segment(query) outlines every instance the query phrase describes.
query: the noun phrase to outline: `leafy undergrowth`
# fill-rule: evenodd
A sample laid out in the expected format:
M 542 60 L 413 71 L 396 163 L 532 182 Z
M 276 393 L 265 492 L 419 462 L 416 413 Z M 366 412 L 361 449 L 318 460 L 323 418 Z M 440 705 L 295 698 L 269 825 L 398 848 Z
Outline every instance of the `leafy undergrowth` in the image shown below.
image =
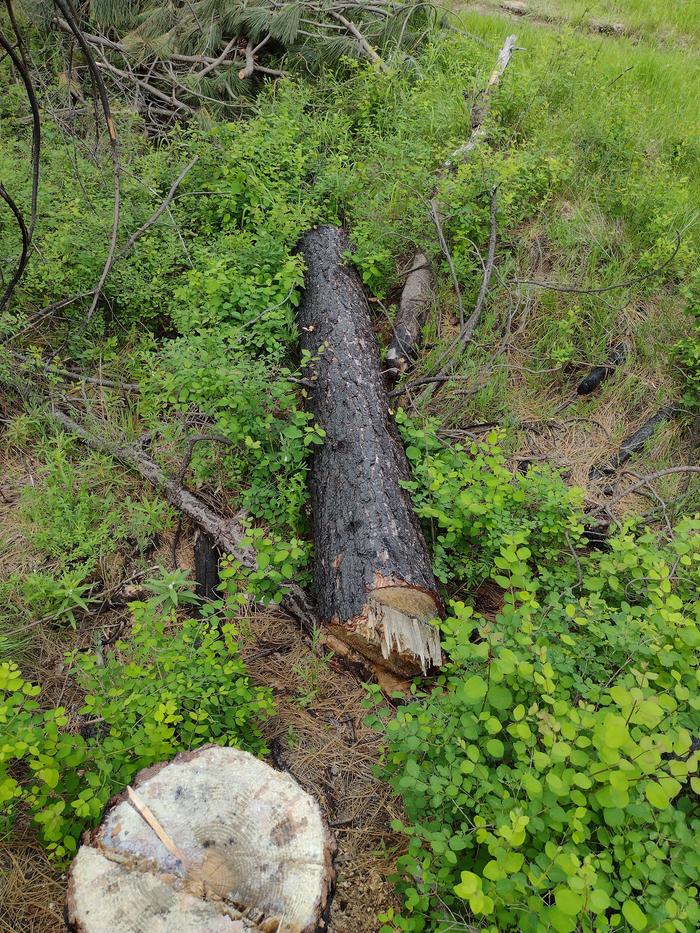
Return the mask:
M 2 530 L 11 557 L 2 559 L 0 646 L 0 788 L 7 825 L 31 817 L 57 860 L 71 855 L 81 828 L 95 822 L 107 797 L 144 765 L 211 739 L 261 751 L 270 694 L 251 685 L 242 661 L 235 616 L 244 591 L 269 600 L 286 580 L 310 582 L 309 455 L 324 437 L 305 410 L 304 361 L 298 359 L 295 317 L 305 271 L 295 248 L 300 233 L 316 222 L 344 223 L 351 231 L 354 262 L 372 299 L 377 333 L 385 342 L 411 256 L 418 246 L 430 257 L 438 287 L 415 372 L 404 379 L 398 417 L 413 471 L 409 486 L 451 611 L 440 627 L 449 663 L 386 722 L 385 776 L 404 803 L 407 851 L 399 864 L 400 914 L 367 925 L 410 930 L 697 930 L 697 777 L 698 613 L 697 476 L 672 473 L 638 496 L 612 498 L 614 516 L 633 515 L 602 552 L 589 549 L 584 506 L 603 516 L 602 498 L 631 483 L 624 471 L 598 482 L 588 472 L 651 414 L 670 403 L 675 411 L 631 463 L 635 475 L 691 462 L 700 368 L 698 332 L 700 156 L 696 58 L 674 47 L 518 25 L 519 44 L 472 159 L 449 175 L 436 169 L 470 131 L 470 111 L 510 26 L 501 18 L 470 14 L 428 37 L 416 57 L 380 73 L 355 62 L 308 82 L 288 79 L 263 89 L 248 120 L 185 127 L 154 147 L 124 101 L 115 110 L 122 141 L 122 241 L 147 221 L 184 165 L 197 157 L 167 211 L 114 267 L 89 325 L 85 297 L 100 275 L 111 223 L 112 191 L 104 138 L 93 143 L 89 116 L 68 140 L 65 123 L 46 118 L 35 260 L 0 320 L 4 441 L 27 475 L 18 505 Z M 259 563 L 252 574 L 227 560 L 223 601 L 196 619 L 185 573 L 170 570 L 177 516 L 108 457 L 87 453 L 46 421 L 48 399 L 107 436 L 135 442 L 226 515 L 244 510 Z M 435 189 L 450 257 L 467 314 L 480 291 L 493 188 L 497 189 L 496 271 L 475 337 L 453 361 L 454 380 L 428 393 L 419 379 L 435 375 L 459 328 L 459 307 L 426 200 Z M 20 203 L 29 204 L 28 140 L 21 93 L 14 84 L 0 102 L 0 176 Z M 576 384 L 622 342 L 627 356 L 592 396 L 576 396 Z M 151 588 L 113 622 L 117 638 L 105 638 L 104 604 L 135 580 Z M 0 233 L 4 280 L 12 273 L 17 231 L 5 224 Z M 37 660 L 42 637 L 52 640 L 61 689 Z M 497 612 L 481 612 L 473 596 L 487 585 L 499 595 Z M 319 694 L 312 677 L 303 703 L 312 710 Z M 62 84 L 45 89 L 62 102 Z
M 692 931 L 698 928 L 700 867 L 696 844 L 700 823 L 700 750 L 699 647 L 700 643 L 700 519 L 684 519 L 666 544 L 639 525 L 621 529 L 604 552 L 584 550 L 582 513 L 558 477 L 536 470 L 514 482 L 494 439 L 467 450 L 443 447 L 430 435 L 411 430 L 417 512 L 434 532 L 438 570 L 466 583 L 466 593 L 489 578 L 502 592 L 502 609 L 492 618 L 482 617 L 468 598 L 453 601 L 440 629 L 449 663 L 431 683 L 414 688 L 414 696 L 393 715 L 379 713 L 388 740 L 382 770 L 404 802 L 407 818 L 394 826 L 408 835 L 408 852 L 398 861 L 405 908 L 401 917 L 387 916 L 385 930 L 458 930 L 474 924 L 486 930 L 529 933 L 619 930 Z

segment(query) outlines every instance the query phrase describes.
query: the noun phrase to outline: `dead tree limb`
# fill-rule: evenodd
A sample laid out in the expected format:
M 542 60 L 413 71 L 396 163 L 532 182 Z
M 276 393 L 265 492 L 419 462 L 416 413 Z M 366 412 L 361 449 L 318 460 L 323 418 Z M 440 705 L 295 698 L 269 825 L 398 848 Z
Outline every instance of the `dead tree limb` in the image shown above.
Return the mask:
M 31 203 L 29 223 L 25 222 L 23 213 L 4 187 L 0 183 L 0 195 L 14 215 L 20 230 L 22 242 L 20 256 L 12 276 L 0 299 L 0 312 L 8 305 L 15 289 L 21 280 L 29 260 L 30 248 L 37 217 L 39 176 L 40 172 L 41 126 L 39 107 L 21 35 L 15 19 L 11 0 L 6 0 L 6 4 L 20 54 L 18 55 L 8 38 L 0 31 L 0 47 L 6 52 L 24 85 L 31 112 L 32 126 L 31 159 Z
M 442 355 L 439 360 L 438 365 L 447 359 L 449 361 L 446 367 L 439 371 L 434 381 L 422 392 L 421 401 L 427 401 L 446 381 L 452 366 L 452 357 L 456 350 L 470 341 L 480 321 L 494 268 L 497 237 L 497 188 L 492 190 L 490 213 L 490 229 L 487 260 L 484 269 L 481 286 L 472 313 L 461 329 L 456 339 L 452 344 Z
M 582 287 L 571 284 L 561 284 L 532 280 L 515 280 L 515 284 L 520 285 L 531 286 L 563 293 L 578 294 L 599 294 L 632 287 L 645 281 L 659 274 L 671 265 L 677 254 L 682 243 L 682 238 L 680 232 L 676 230 L 674 248 L 670 256 L 658 266 L 648 272 L 626 280 L 606 286 L 602 286 L 590 288 Z
M 252 550 L 243 545 L 244 534 L 239 518 L 228 519 L 219 515 L 197 497 L 184 488 L 182 484 L 168 476 L 157 463 L 144 452 L 141 446 L 113 441 L 101 434 L 90 431 L 62 411 L 52 410 L 50 416 L 62 429 L 76 436 L 91 449 L 110 455 L 138 473 L 163 495 L 169 503 L 190 519 L 195 526 L 208 535 L 221 552 L 232 555 L 244 567 L 254 570 L 256 563 Z M 302 589 L 292 582 L 283 585 L 283 591 L 278 602 L 281 608 L 297 620 L 305 630 L 310 632 L 319 627 L 315 611 Z
M 136 242 L 160 217 L 165 211 L 174 198 L 178 188 L 186 176 L 198 161 L 197 155 L 189 162 L 174 181 L 166 196 L 157 208 L 145 222 L 131 235 L 120 249 L 114 260 L 120 259 L 130 251 Z
M 91 305 L 81 326 L 81 332 L 88 325 L 97 307 L 101 293 L 114 261 L 116 251 L 120 217 L 121 187 L 121 178 L 118 136 L 112 115 L 106 88 L 90 46 L 77 23 L 69 6 L 67 0 L 53 0 L 61 11 L 86 59 L 90 73 L 97 89 L 109 137 L 113 176 L 113 214 L 110 244 L 103 268 L 94 290 Z
M 30 240 L 29 233 L 23 214 L 14 200 L 0 182 L 0 197 L 7 205 L 16 220 L 20 232 L 21 242 L 21 252 L 13 273 L 0 299 L 0 312 L 4 309 L 9 302 L 14 290 L 22 277 L 28 261 Z
M 499 54 L 496 65 L 489 78 L 487 85 L 480 93 L 472 108 L 471 115 L 471 122 L 472 130 L 469 140 L 453 151 L 449 158 L 444 164 L 445 168 L 450 169 L 467 160 L 485 133 L 485 122 L 491 107 L 493 92 L 498 86 L 515 50 L 516 35 L 510 35 L 506 40 Z
M 516 36 L 511 35 L 507 39 L 499 54 L 497 62 L 486 87 L 481 91 L 477 102 L 472 109 L 471 121 L 472 129 L 469 141 L 456 149 L 438 172 L 438 178 L 449 170 L 455 168 L 457 164 L 467 161 L 480 140 L 485 136 L 484 122 L 491 106 L 492 95 L 508 65 L 515 49 Z M 463 305 L 460 287 L 442 227 L 438 202 L 435 187 L 429 202 L 432 216 L 442 251 L 446 258 L 455 290 L 460 312 L 460 330 L 465 326 Z M 411 263 L 412 268 L 418 265 L 422 253 L 416 252 Z
M 599 506 L 600 511 L 608 511 L 615 505 L 628 496 L 649 485 L 651 482 L 669 475 L 680 474 L 700 474 L 700 466 L 682 465 L 684 466 L 672 467 L 666 468 L 647 475 L 641 478 L 616 495 L 608 502 Z
M 310 353 L 315 380 L 309 393 L 311 411 L 327 437 L 312 459 L 310 477 L 315 553 L 314 573 L 320 616 L 332 634 L 378 664 L 405 676 L 415 674 L 442 661 L 437 629 L 428 623 L 443 611 L 425 542 L 402 482 L 409 476 L 405 454 L 392 422 L 366 299 L 356 272 L 342 261 L 349 244 L 343 230 L 323 225 L 306 233 L 299 244 L 307 267 L 304 292 L 298 314 L 302 348 Z
M 394 382 L 407 371 L 414 358 L 421 331 L 428 310 L 434 298 L 433 281 L 429 261 L 423 252 L 417 252 L 413 258 L 401 296 L 399 310 L 393 328 L 393 337 L 388 350 L 386 358 L 389 380 Z

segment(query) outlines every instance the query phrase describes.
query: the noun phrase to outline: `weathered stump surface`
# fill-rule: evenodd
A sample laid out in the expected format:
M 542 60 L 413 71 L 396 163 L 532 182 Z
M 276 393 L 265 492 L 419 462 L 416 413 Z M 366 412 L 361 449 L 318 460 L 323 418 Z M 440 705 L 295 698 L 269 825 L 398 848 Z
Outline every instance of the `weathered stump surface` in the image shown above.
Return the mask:
M 139 804 L 147 806 L 170 841 L 167 845 L 124 793 L 109 803 L 100 828 L 87 834 L 70 869 L 66 912 L 69 930 L 84 933 L 235 933 L 252 929 L 266 933 L 316 933 L 324 928 L 334 877 L 332 865 L 335 844 L 316 803 L 288 774 L 280 773 L 245 752 L 217 746 L 207 746 L 141 772 L 133 784 Z
M 298 313 L 302 347 L 312 355 L 310 405 L 315 418 L 327 436 L 313 456 L 310 479 L 315 547 L 315 582 L 320 616 L 334 634 L 373 661 L 402 674 L 413 674 L 441 662 L 438 631 L 427 622 L 442 612 L 426 544 L 401 481 L 408 479 L 408 463 L 395 429 L 381 375 L 379 355 L 364 294 L 356 272 L 342 258 L 349 245 L 343 230 L 323 225 L 304 234 L 300 245 L 307 267 L 304 296 Z

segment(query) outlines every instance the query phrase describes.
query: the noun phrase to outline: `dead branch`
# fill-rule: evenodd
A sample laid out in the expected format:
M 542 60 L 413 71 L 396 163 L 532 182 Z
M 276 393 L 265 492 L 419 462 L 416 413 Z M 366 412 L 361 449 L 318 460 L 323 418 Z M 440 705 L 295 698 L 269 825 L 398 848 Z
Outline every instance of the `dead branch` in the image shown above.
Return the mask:
M 472 313 L 461 329 L 459 335 L 453 343 L 443 354 L 439 361 L 438 365 L 446 359 L 450 359 L 457 348 L 466 344 L 472 337 L 474 332 L 480 321 L 494 268 L 497 236 L 497 187 L 492 190 L 490 217 L 490 230 L 487 260 L 484 269 L 481 287 Z M 427 401 L 447 379 L 440 378 L 425 389 L 421 396 L 421 401 Z M 440 377 L 448 377 L 449 362 L 446 367 L 436 375 Z
M 186 449 L 177 478 L 180 484 L 184 484 L 185 478 L 194 453 L 194 448 L 198 443 L 207 442 L 218 443 L 227 446 L 233 446 L 233 442 L 221 435 L 207 435 L 201 434 L 190 436 L 187 440 Z
M 496 65 L 491 74 L 487 85 L 480 93 L 472 108 L 471 117 L 472 130 L 469 140 L 453 151 L 449 158 L 444 164 L 445 169 L 453 169 L 458 164 L 467 160 L 485 133 L 485 121 L 490 111 L 493 93 L 498 86 L 516 48 L 515 44 L 517 37 L 511 34 L 506 40 L 499 54 Z
M 532 286 L 565 293 L 584 294 L 600 294 L 611 291 L 632 287 L 661 273 L 673 262 L 680 248 L 682 240 L 680 232 L 676 231 L 675 236 L 676 240 L 674 249 L 670 257 L 657 267 L 648 272 L 633 278 L 607 286 L 588 288 L 565 284 L 561 285 L 555 283 L 530 280 L 515 280 L 516 285 Z
M 616 495 L 608 502 L 603 504 L 599 504 L 598 510 L 608 512 L 613 506 L 617 504 L 625 498 L 654 481 L 669 475 L 678 474 L 700 474 L 700 466 L 683 465 L 683 466 L 666 468 L 647 475 L 641 478 Z
M 430 200 L 431 215 L 436 228 L 440 245 L 448 265 L 458 303 L 460 319 L 460 327 L 464 326 L 465 311 L 462 298 L 460 286 L 452 258 L 445 238 L 438 207 L 436 197 L 432 197 Z
M 437 179 L 458 162 L 463 162 L 468 159 L 485 132 L 483 126 L 487 114 L 490 108 L 493 91 L 497 87 L 515 49 L 516 36 L 509 36 L 500 52 L 496 65 L 487 85 L 480 93 L 480 105 L 475 104 L 472 110 L 472 132 L 468 142 L 456 150 L 437 173 Z M 429 201 L 431 212 L 442 251 L 446 258 L 458 302 L 460 314 L 460 332 L 465 329 L 464 310 L 460 287 L 443 231 L 438 202 L 436 184 Z M 474 321 L 469 333 L 470 337 L 480 317 L 480 307 L 477 302 L 477 307 L 467 323 Z M 440 358 L 440 363 L 453 351 L 454 345 Z M 412 262 L 412 266 L 417 264 L 420 253 L 416 253 Z M 480 294 L 482 305 L 486 293 L 482 284 L 483 298 Z M 488 271 L 488 280 L 490 280 L 492 270 Z M 486 291 L 488 288 L 488 281 L 486 281 Z M 437 382 L 445 381 L 438 378 Z
M 91 376 L 76 372 L 49 362 L 44 365 L 44 371 L 53 374 L 70 381 L 77 382 L 134 393 L 140 392 L 140 386 L 135 383 L 128 383 L 111 379 Z M 29 358 L 15 351 L 6 350 L 7 353 L 19 362 L 28 363 L 32 362 Z
M 181 512 L 210 537 L 222 552 L 232 555 L 243 567 L 254 570 L 256 563 L 252 551 L 243 545 L 244 534 L 239 521 L 224 518 L 166 474 L 159 465 L 146 454 L 140 446 L 110 440 L 102 434 L 90 431 L 62 411 L 54 409 L 46 414 L 65 431 L 76 436 L 90 448 L 107 454 L 137 472 L 165 497 L 170 504 Z M 314 630 L 318 625 L 315 609 L 302 589 L 292 582 L 283 584 L 284 592 L 278 601 L 279 606 L 309 630 Z
M 16 220 L 21 235 L 21 252 L 14 271 L 0 299 L 0 311 L 2 311 L 8 303 L 17 285 L 21 279 L 27 264 L 29 256 L 29 247 L 30 241 L 29 232 L 22 213 L 14 200 L 0 182 L 0 197 L 8 206 Z
M 120 259 L 129 252 L 136 242 L 159 218 L 165 211 L 174 198 L 178 188 L 186 176 L 198 161 L 197 155 L 188 163 L 172 184 L 167 195 L 158 207 L 151 215 L 128 239 L 120 249 L 115 259 Z
M 113 172 L 114 192 L 112 230 L 109 249 L 100 277 L 95 287 L 90 307 L 81 326 L 81 332 L 85 330 L 95 311 L 103 288 L 112 266 L 116 252 L 120 215 L 120 202 L 121 198 L 119 144 L 117 132 L 112 118 L 110 104 L 105 85 L 96 62 L 91 48 L 78 25 L 66 0 L 53 0 L 61 11 L 85 57 L 90 72 L 96 86 L 109 136 Z
M 29 260 L 29 252 L 37 217 L 39 175 L 40 169 L 41 128 L 39 108 L 21 35 L 15 20 L 11 0 L 6 0 L 6 4 L 20 54 L 18 55 L 6 36 L 0 30 L 0 47 L 6 52 L 24 85 L 31 112 L 32 128 L 31 159 L 32 181 L 29 225 L 25 223 L 23 214 L 4 187 L 0 184 L 0 195 L 12 212 L 20 229 L 22 241 L 21 253 L 14 272 L 0 299 L 0 312 L 8 305 L 14 291 L 21 280 Z

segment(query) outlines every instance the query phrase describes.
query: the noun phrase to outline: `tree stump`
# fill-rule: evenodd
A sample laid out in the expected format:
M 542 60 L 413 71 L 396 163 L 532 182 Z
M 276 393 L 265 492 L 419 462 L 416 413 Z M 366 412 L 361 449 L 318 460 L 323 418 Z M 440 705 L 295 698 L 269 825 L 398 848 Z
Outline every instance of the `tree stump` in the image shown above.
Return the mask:
M 86 833 L 69 873 L 66 915 L 69 930 L 81 933 L 239 933 L 251 930 L 263 933 L 315 933 L 324 929 L 334 880 L 332 861 L 336 845 L 316 802 L 287 774 L 278 772 L 246 752 L 210 745 L 142 771 L 130 789 L 110 801 L 99 829 Z
M 298 315 L 302 348 L 311 354 L 310 408 L 327 437 L 314 453 L 310 473 L 315 558 L 314 575 L 320 618 L 334 635 L 366 657 L 400 675 L 411 676 L 441 662 L 439 633 L 429 622 L 443 611 L 423 535 L 402 482 L 409 477 L 408 462 L 395 428 L 381 374 L 379 356 L 363 289 L 354 269 L 343 262 L 349 244 L 342 229 L 322 225 L 306 233 L 299 244 L 306 263 L 305 289 Z

